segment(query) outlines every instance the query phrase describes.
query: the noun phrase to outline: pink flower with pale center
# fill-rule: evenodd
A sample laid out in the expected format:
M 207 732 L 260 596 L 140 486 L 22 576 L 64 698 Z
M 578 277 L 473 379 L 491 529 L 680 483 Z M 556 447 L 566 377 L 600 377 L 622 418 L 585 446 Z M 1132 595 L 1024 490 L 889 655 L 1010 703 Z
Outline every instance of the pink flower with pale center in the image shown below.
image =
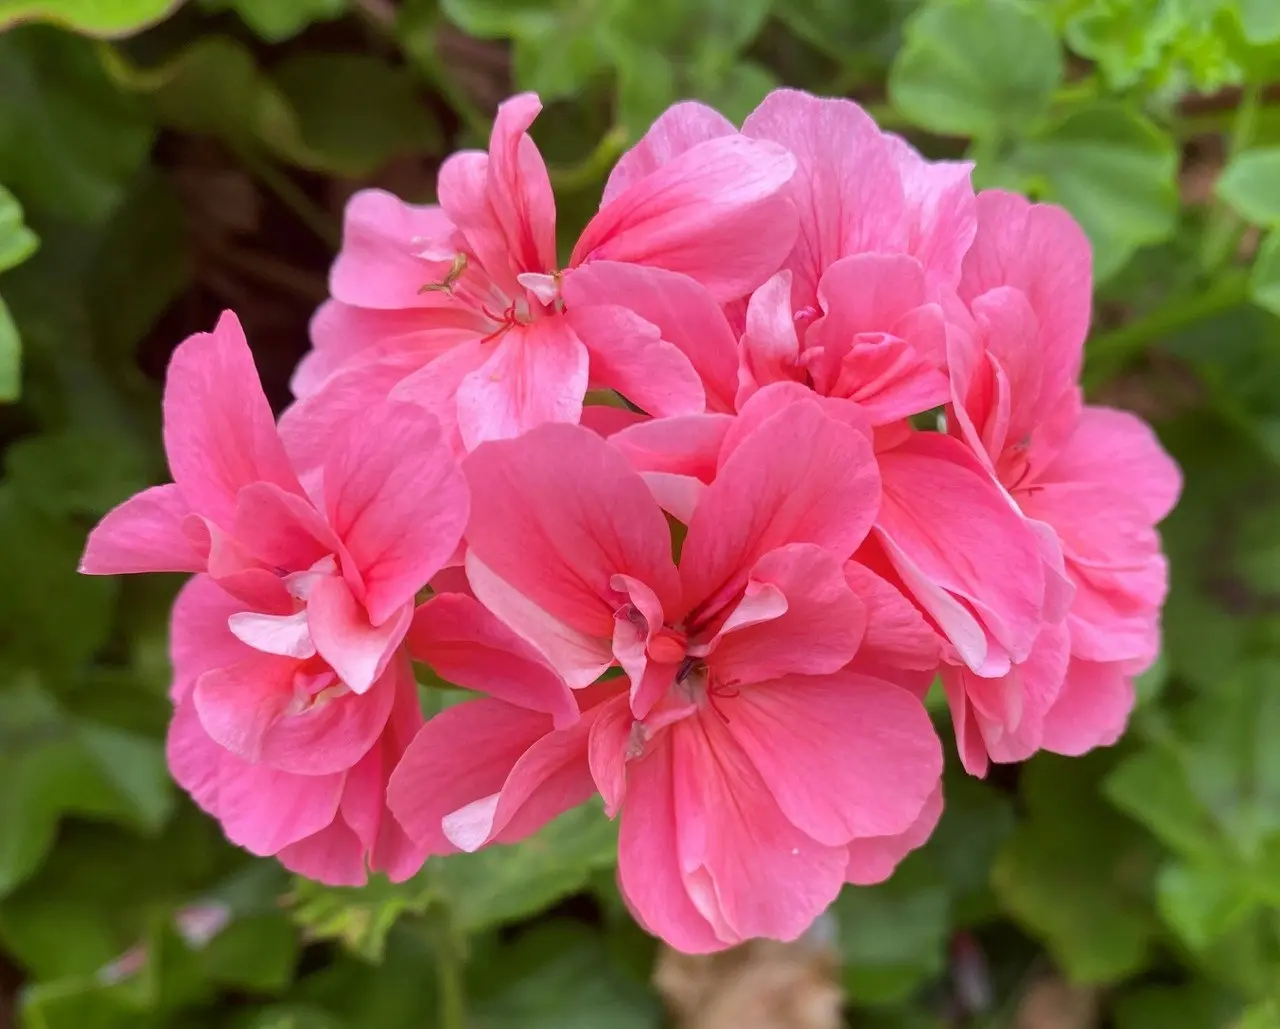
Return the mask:
M 621 811 L 620 882 L 638 918 L 649 929 L 685 951 L 716 950 L 757 935 L 793 940 L 823 911 L 846 881 L 877 881 L 929 834 L 940 810 L 941 750 L 919 699 L 876 675 L 898 650 L 937 652 L 933 637 L 904 602 L 905 620 L 877 607 L 888 589 L 868 570 L 845 570 L 874 517 L 880 486 L 867 436 L 810 401 L 762 422 L 739 435 L 697 505 L 675 562 L 670 527 L 645 482 L 618 450 L 584 427 L 550 426 L 475 450 L 464 466 L 476 502 L 468 529 L 467 572 L 476 596 L 537 649 L 579 691 L 580 721 L 559 731 L 546 718 L 492 699 L 460 705 L 427 723 L 392 779 L 388 803 L 411 835 L 426 847 L 464 849 L 522 838 L 556 814 L 599 791 L 611 813 Z M 626 678 L 589 686 L 614 664 Z
M 1076 223 L 1063 210 L 995 190 L 978 196 L 978 235 L 965 260 L 959 294 L 967 309 L 954 317 L 949 349 L 952 401 L 947 414 L 952 433 L 969 444 L 1043 539 L 1047 580 L 1056 617 L 1043 630 L 1026 662 L 1001 679 L 980 680 L 956 666 L 943 670 L 963 760 L 972 772 L 984 771 L 988 760 L 1021 760 L 1040 747 L 1071 755 L 1116 742 L 1134 704 L 1132 678 L 1150 664 L 1158 650 L 1159 612 L 1167 587 L 1167 568 L 1155 526 L 1176 503 L 1181 476 L 1148 427 L 1132 414 L 1082 404 L 1077 384 L 1091 307 L 1090 246 Z
M 380 190 L 358 193 L 348 205 L 343 245 L 331 275 L 332 299 L 318 311 L 313 324 L 314 351 L 301 363 L 293 383 L 300 400 L 282 428 L 320 453 L 328 425 L 392 390 L 437 412 L 458 450 L 469 450 L 488 439 L 510 438 L 544 422 L 578 422 L 588 385 L 615 389 L 654 415 L 702 411 L 707 402 L 695 358 L 621 303 L 596 302 L 566 290 L 577 269 L 597 264 L 642 266 L 694 279 L 718 297 L 728 300 L 752 290 L 772 272 L 795 238 L 795 214 L 783 191 L 795 162 L 781 146 L 736 135 L 710 140 L 637 173 L 624 170 L 611 178 L 601 209 L 586 227 L 563 273 L 555 256 L 555 203 L 546 167 L 527 131 L 542 106 L 534 94 L 521 94 L 500 106 L 487 153 L 467 150 L 450 156 L 439 171 L 439 206 L 413 207 Z
M 175 715 L 169 737 L 169 761 L 177 780 L 222 823 L 231 840 L 258 854 L 277 854 L 287 866 L 328 882 L 363 882 L 366 863 L 402 878 L 416 870 L 423 857 L 385 813 L 385 781 L 422 720 L 403 642 L 416 621 L 461 620 L 460 645 L 480 649 L 469 670 L 486 684 L 486 650 L 473 637 L 491 632 L 492 617 L 468 597 L 436 597 L 415 612 L 415 596 L 457 551 L 468 510 L 467 487 L 432 415 L 408 403 L 386 401 L 343 423 L 318 474 L 302 485 L 278 436 L 239 323 L 228 312 L 213 333 L 192 336 L 173 355 L 164 391 L 165 444 L 175 483 L 146 490 L 109 513 L 88 538 L 81 569 L 92 574 L 151 571 L 199 571 L 175 603 L 172 631 Z M 562 721 L 577 715 L 564 685 L 545 668 L 532 672 L 522 691 Z

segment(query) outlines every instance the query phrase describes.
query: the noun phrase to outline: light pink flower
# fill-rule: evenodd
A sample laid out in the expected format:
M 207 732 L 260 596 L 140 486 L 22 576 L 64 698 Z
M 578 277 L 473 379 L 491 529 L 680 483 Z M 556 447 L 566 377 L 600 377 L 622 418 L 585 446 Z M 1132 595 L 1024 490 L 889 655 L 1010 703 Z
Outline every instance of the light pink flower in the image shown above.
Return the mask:
M 652 164 L 643 175 L 614 175 L 600 211 L 587 226 L 562 274 L 555 252 L 555 205 L 546 167 L 527 131 L 542 106 L 534 94 L 521 94 L 500 106 L 487 152 L 457 152 L 439 170 L 440 206 L 414 207 L 378 190 L 359 193 L 348 204 L 343 248 L 332 270 L 330 300 L 312 322 L 315 350 L 301 363 L 293 384 L 302 401 L 286 420 L 287 432 L 313 436 L 333 420 L 333 396 L 381 396 L 391 387 L 435 410 L 467 451 L 486 439 L 509 438 L 545 422 L 577 422 L 588 384 L 614 388 L 654 415 L 702 411 L 708 402 L 697 370 L 698 356 L 613 298 L 593 299 L 582 290 L 561 292 L 562 283 L 593 263 L 640 267 L 671 278 L 687 277 L 722 301 L 747 293 L 771 274 L 795 238 L 795 213 L 782 192 L 795 164 L 783 147 L 733 134 Z
M 490 842 L 516 840 L 597 790 L 622 818 L 619 874 L 624 893 L 644 926 L 685 951 L 717 950 L 753 936 L 794 939 L 825 909 L 845 881 L 877 881 L 929 834 L 940 810 L 941 751 L 919 699 L 858 666 L 861 644 L 875 636 L 867 666 L 931 645 L 932 636 L 894 611 L 867 613 L 880 585 L 871 572 L 846 574 L 845 565 L 875 517 L 879 486 L 869 439 L 810 400 L 725 437 L 726 456 L 698 501 L 676 564 L 668 525 L 646 482 L 619 451 L 584 427 L 544 426 L 517 440 L 486 444 L 471 454 L 464 467 L 476 501 L 468 532 L 467 571 L 476 596 L 542 653 L 578 691 L 581 719 L 567 730 L 493 699 L 460 705 L 427 723 L 392 779 L 388 803 L 413 837 L 425 845 L 473 850 Z M 613 664 L 622 667 L 626 680 L 587 686 Z
M 1158 650 L 1159 609 L 1165 595 L 1167 571 L 1155 526 L 1174 505 L 1181 485 L 1178 471 L 1146 425 L 1129 413 L 1082 405 L 1077 381 L 1089 319 L 1091 288 L 1089 245 L 1067 212 L 995 190 L 979 195 L 977 237 L 965 260 L 959 292 L 969 317 L 953 318 L 949 347 L 952 402 L 947 414 L 951 433 L 964 440 L 1008 492 L 1041 538 L 1052 612 L 1030 656 L 1006 678 L 982 681 L 958 668 L 944 672 L 963 757 L 971 772 L 985 769 L 987 758 L 1018 761 L 1040 747 L 1071 754 L 1116 741 L 1133 705 L 1132 677 L 1148 665 Z
M 150 571 L 200 571 L 176 602 L 172 632 L 175 716 L 169 739 L 169 760 L 176 778 L 240 845 L 327 882 L 363 882 L 366 862 L 395 876 L 410 875 L 423 856 L 383 814 L 386 778 L 422 721 L 403 643 L 412 623 L 449 625 L 457 643 L 440 660 L 501 695 L 488 640 L 494 619 L 469 597 L 437 596 L 414 613 L 415 596 L 456 552 L 469 507 L 466 485 L 431 415 L 407 403 L 383 402 L 344 423 L 316 476 L 301 485 L 280 442 L 239 323 L 227 313 L 213 333 L 193 336 L 174 352 L 165 388 L 165 443 L 175 483 L 145 491 L 109 513 L 89 537 L 81 570 L 97 574 Z M 520 685 L 561 722 L 577 715 L 564 684 L 545 668 Z

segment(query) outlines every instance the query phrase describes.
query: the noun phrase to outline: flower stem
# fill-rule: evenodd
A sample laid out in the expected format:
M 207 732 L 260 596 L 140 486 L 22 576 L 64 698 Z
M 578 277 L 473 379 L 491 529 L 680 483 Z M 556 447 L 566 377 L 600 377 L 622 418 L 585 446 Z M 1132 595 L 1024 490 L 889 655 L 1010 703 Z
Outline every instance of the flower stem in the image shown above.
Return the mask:
M 458 939 L 447 910 L 443 905 L 437 905 L 435 930 L 436 968 L 439 993 L 439 1029 L 465 1029 L 467 1025 L 462 954 Z
M 1210 318 L 1243 304 L 1248 298 L 1248 273 L 1244 270 L 1232 270 L 1222 274 L 1205 289 L 1179 302 L 1169 304 L 1122 326 L 1093 337 L 1086 348 L 1085 389 L 1092 390 L 1117 375 L 1141 355 L 1148 345 L 1196 323 Z
M 341 244 L 341 230 L 333 218 L 311 201 L 304 191 L 296 185 L 288 175 L 273 164 L 271 160 L 260 156 L 246 147 L 235 147 L 236 156 L 246 169 L 307 227 L 329 247 L 336 250 Z

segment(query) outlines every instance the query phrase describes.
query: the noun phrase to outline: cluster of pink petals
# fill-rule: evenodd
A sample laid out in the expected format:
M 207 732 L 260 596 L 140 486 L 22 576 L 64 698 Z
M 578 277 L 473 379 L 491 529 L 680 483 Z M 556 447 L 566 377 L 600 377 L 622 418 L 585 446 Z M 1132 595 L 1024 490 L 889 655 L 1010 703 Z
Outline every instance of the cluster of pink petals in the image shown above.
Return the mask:
M 927 161 L 850 102 L 776 91 L 738 128 L 698 103 L 672 107 L 618 164 L 567 265 L 558 263 L 552 186 L 528 130 L 541 106 L 528 94 L 501 106 L 488 152 L 457 153 L 440 168 L 438 205 L 415 207 L 376 190 L 352 198 L 328 300 L 312 322 L 314 348 L 294 374 L 295 403 L 274 423 L 234 316 L 178 347 L 165 385 L 165 443 L 175 483 L 147 490 L 109 514 L 88 539 L 84 572 L 193 571 L 173 610 L 173 775 L 236 843 L 329 884 L 360 884 L 371 869 L 402 880 L 431 856 L 517 841 L 596 794 L 620 825 L 619 886 L 640 923 L 681 950 L 711 952 L 753 937 L 795 939 L 848 883 L 878 883 L 929 836 L 942 810 L 942 747 L 922 701 L 935 679 L 945 688 L 961 762 L 973 775 L 1044 749 L 1071 755 L 1116 741 L 1134 703 L 1132 680 L 1155 659 L 1167 572 L 1155 526 L 1176 502 L 1180 475 L 1147 426 L 1128 413 L 1084 405 L 1077 383 L 1090 310 L 1090 250 L 1064 211 L 994 190 L 975 195 L 965 163 Z M 454 705 L 424 723 L 411 661 L 483 696 Z M 626 406 L 592 405 L 589 391 L 609 391 Z

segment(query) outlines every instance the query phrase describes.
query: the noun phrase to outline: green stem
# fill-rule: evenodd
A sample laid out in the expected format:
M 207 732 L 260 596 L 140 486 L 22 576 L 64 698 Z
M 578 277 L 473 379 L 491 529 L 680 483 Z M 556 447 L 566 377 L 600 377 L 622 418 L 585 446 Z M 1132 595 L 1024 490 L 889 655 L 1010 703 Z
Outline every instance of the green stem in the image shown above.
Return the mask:
M 436 914 L 435 938 L 436 942 L 436 967 L 439 995 L 440 1029 L 467 1029 L 466 1009 L 461 948 L 447 910 L 438 904 Z
M 1085 389 L 1093 389 L 1112 378 L 1138 357 L 1150 343 L 1169 336 L 1191 325 L 1227 311 L 1244 303 L 1248 298 L 1248 275 L 1243 269 L 1225 273 L 1205 289 L 1179 302 L 1174 302 L 1124 325 L 1093 337 L 1086 348 L 1087 360 L 1084 377 Z
M 628 144 L 628 133 L 622 126 L 615 126 L 606 133 L 592 151 L 581 161 L 575 165 L 563 168 L 551 167 L 549 173 L 552 183 L 558 189 L 567 192 L 574 192 L 594 185 L 601 180 Z
M 1238 249 L 1247 225 L 1234 210 L 1220 200 L 1215 200 L 1201 243 L 1201 265 L 1209 275 L 1213 275 L 1229 264 Z M 1233 120 L 1228 145 L 1228 162 L 1249 146 L 1255 133 L 1262 90 L 1257 84 L 1247 86 Z
M 270 161 L 243 147 L 238 147 L 235 152 L 240 161 L 259 182 L 269 190 L 305 225 L 320 239 L 335 251 L 341 244 L 341 228 L 329 215 L 320 208 L 283 172 Z

